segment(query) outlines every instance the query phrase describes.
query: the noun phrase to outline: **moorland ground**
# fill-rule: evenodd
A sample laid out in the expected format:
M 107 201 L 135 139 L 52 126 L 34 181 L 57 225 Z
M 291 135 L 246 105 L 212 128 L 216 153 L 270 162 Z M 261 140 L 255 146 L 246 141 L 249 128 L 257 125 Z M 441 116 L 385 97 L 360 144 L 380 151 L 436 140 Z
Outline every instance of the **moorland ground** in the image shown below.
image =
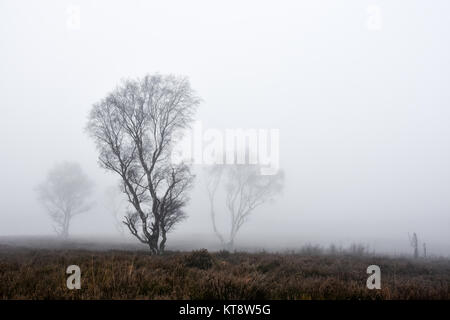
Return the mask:
M 23 248 L 0 244 L 0 299 L 7 299 L 450 299 L 450 261 L 445 258 L 421 259 L 416 260 L 404 257 L 379 256 L 362 252 L 324 252 L 316 250 L 303 250 L 293 253 L 253 253 L 220 251 L 210 253 L 206 251 L 182 252 L 169 252 L 161 256 L 151 256 L 145 251 L 120 250 L 98 251 L 82 249 L 47 249 Z M 66 269 L 69 265 L 78 265 L 81 270 L 81 290 L 69 290 L 66 285 L 67 276 Z M 367 267 L 373 264 L 381 267 L 381 290 L 367 290 Z

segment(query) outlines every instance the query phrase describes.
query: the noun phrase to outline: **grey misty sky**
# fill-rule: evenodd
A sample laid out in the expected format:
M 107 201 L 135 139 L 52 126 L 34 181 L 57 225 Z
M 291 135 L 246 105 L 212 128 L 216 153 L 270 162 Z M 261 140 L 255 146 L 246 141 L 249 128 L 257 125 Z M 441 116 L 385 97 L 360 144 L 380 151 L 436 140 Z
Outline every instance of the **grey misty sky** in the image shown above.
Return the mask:
M 46 213 L 37 203 L 34 188 L 53 164 L 65 160 L 78 161 L 97 184 L 97 208 L 74 221 L 73 234 L 111 234 L 115 232 L 114 222 L 102 204 L 105 189 L 118 179 L 98 168 L 95 147 L 84 132 L 87 116 L 92 105 L 118 84 L 121 78 L 142 76 L 146 73 L 171 73 L 189 76 L 193 87 L 203 99 L 196 117 L 208 128 L 280 128 L 280 164 L 286 175 L 285 190 L 278 200 L 261 208 L 241 231 L 265 243 L 271 239 L 290 241 L 376 241 L 383 239 L 407 240 L 407 233 L 415 231 L 425 239 L 450 251 L 450 121 L 449 2 L 443 1 L 194 1 L 22 1 L 3 0 L 0 4 L 0 91 L 1 103 L 0 134 L 0 171 L 3 182 L 0 186 L 0 235 L 25 234 L 49 234 L 53 231 Z M 175 235 L 210 234 L 211 228 L 200 176 L 187 211 L 191 217 L 177 228 Z M 368 8 L 378 4 L 382 15 L 382 30 L 372 31 L 367 28 Z M 72 5 L 80 8 L 80 30 L 67 28 L 68 7 Z

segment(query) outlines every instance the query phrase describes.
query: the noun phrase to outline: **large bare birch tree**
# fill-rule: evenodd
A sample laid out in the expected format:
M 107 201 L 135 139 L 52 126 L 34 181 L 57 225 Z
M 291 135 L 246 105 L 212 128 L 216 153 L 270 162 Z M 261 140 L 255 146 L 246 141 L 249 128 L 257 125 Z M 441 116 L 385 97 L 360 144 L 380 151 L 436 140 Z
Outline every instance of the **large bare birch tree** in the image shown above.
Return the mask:
M 193 177 L 188 166 L 183 162 L 174 164 L 171 160 L 171 151 L 177 140 L 181 138 L 183 130 L 189 126 L 199 101 L 187 78 L 158 75 L 148 75 L 140 79 L 125 80 L 112 92 L 93 106 L 89 118 L 87 129 L 96 144 L 99 154 L 99 162 L 102 167 L 117 174 L 121 180 L 121 187 L 133 209 L 125 217 L 124 223 L 133 236 L 148 246 L 152 254 L 159 254 L 164 251 L 168 233 L 179 222 L 185 218 L 184 208 L 189 199 L 187 192 L 193 181 Z

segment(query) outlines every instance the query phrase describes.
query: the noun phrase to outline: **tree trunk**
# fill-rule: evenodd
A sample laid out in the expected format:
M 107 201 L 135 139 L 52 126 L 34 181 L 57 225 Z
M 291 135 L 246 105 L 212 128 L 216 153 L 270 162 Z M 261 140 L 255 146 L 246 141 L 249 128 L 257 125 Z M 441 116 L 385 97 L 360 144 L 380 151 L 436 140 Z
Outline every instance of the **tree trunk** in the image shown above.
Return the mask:
M 226 250 L 231 251 L 235 250 L 234 249 L 234 239 L 230 239 L 228 243 L 225 244 L 225 246 Z
M 70 217 L 70 213 L 64 212 L 64 219 L 61 232 L 60 235 L 62 239 L 66 240 L 69 236 Z
M 164 252 L 165 248 L 166 240 L 167 242 L 166 232 L 164 229 L 162 232 L 162 239 L 160 243 L 159 248 L 160 254 L 162 254 Z

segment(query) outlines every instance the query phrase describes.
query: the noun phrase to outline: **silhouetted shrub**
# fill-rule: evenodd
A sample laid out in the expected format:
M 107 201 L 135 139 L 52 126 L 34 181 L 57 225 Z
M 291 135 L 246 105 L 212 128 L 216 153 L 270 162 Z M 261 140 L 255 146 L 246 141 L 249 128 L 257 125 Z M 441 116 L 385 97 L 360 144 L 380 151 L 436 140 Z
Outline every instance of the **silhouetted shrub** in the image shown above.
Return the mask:
M 314 245 L 308 244 L 306 245 L 300 249 L 300 254 L 304 255 L 315 256 L 322 255 L 324 252 L 323 248 L 318 245 Z
M 356 244 L 354 243 L 355 244 L 351 244 L 348 250 L 348 253 L 352 255 L 359 256 L 361 256 L 367 253 L 367 249 L 364 245 L 360 244 Z
M 204 270 L 210 269 L 213 265 L 213 259 L 212 257 L 206 249 L 202 249 L 200 250 L 194 251 L 185 257 L 185 266 Z
M 262 273 L 266 273 L 272 271 L 280 266 L 281 264 L 278 260 L 275 260 L 265 263 L 262 264 L 257 267 L 257 270 Z
M 217 252 L 216 256 L 219 258 L 226 259 L 230 257 L 230 252 L 226 250 L 219 250 L 221 251 Z

